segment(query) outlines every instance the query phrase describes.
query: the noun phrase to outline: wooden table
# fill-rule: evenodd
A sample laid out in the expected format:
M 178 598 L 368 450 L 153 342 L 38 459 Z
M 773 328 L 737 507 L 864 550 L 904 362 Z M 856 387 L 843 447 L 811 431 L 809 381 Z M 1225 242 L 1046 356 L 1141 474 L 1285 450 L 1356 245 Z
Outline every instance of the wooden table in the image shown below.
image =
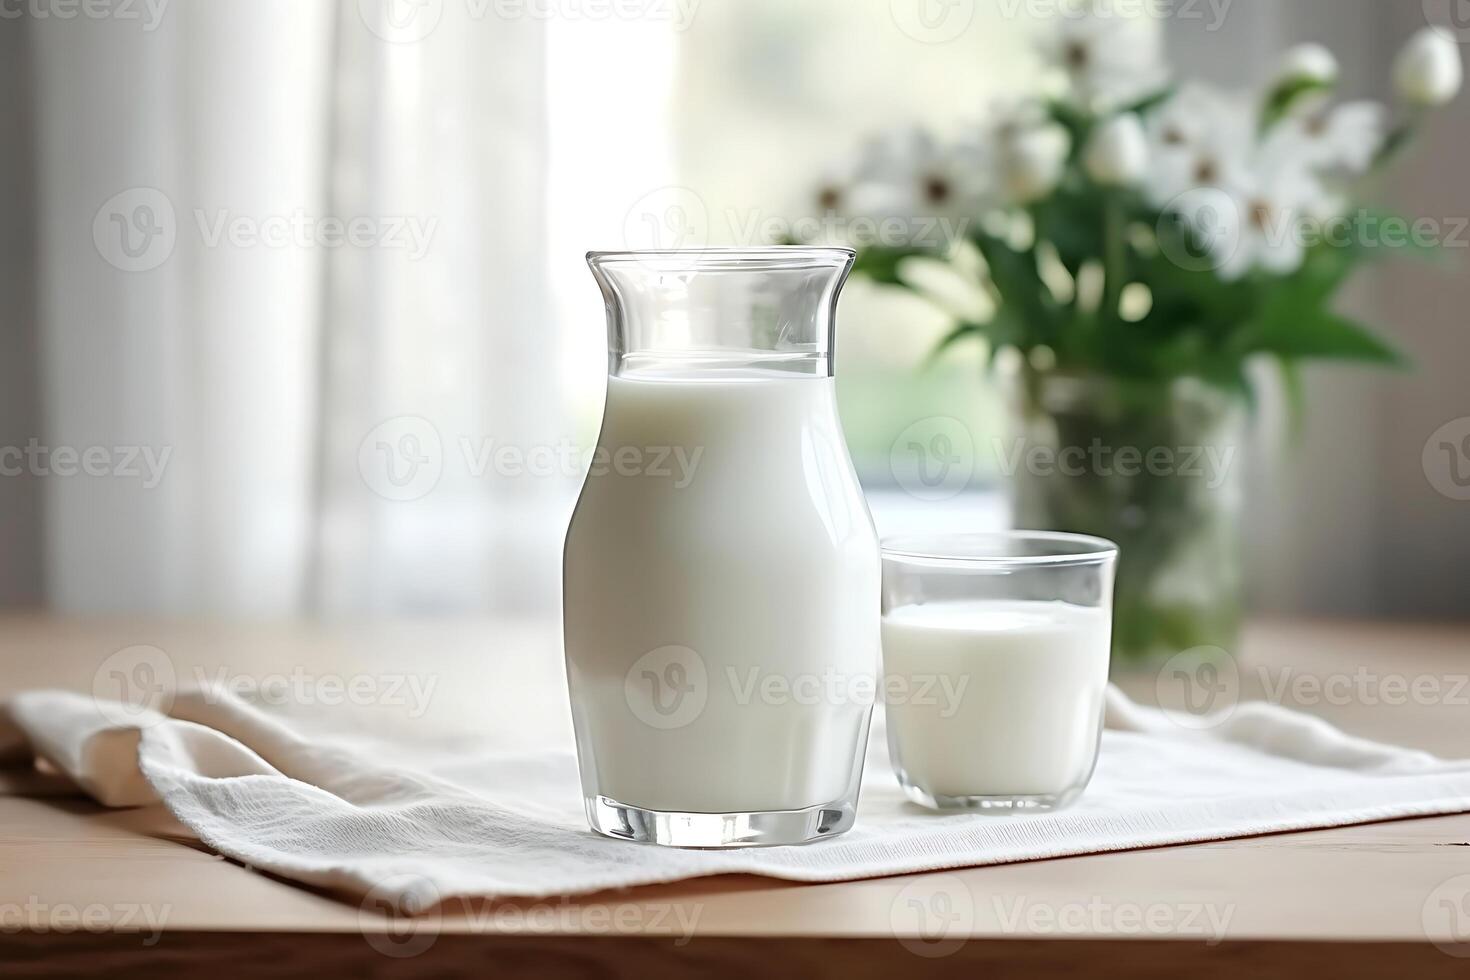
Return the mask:
M 269 878 L 209 853 L 159 808 L 107 812 L 81 799 L 0 797 L 0 976 L 122 974 L 437 975 L 459 968 L 496 975 L 669 976 L 689 968 L 885 977 L 1009 965 L 1025 976 L 1110 975 L 1140 977 L 1271 975 L 1470 977 L 1470 900 L 1464 897 L 1470 871 L 1470 816 L 1445 817 L 831 885 L 802 886 L 749 877 L 726 877 L 561 902 L 464 903 L 405 927 L 368 908 Z M 439 678 L 429 710 L 398 702 L 335 708 L 342 724 L 418 734 L 473 725 L 506 737 L 568 737 L 566 708 L 526 703 L 518 690 L 560 683 L 556 630 L 529 624 L 474 622 L 391 623 L 350 627 L 68 622 L 38 617 L 0 617 L 0 695 L 43 684 L 89 690 L 114 651 L 140 643 L 158 647 L 185 682 L 201 670 L 213 677 L 408 671 Z M 1242 690 L 1254 697 L 1266 691 L 1359 733 L 1457 757 L 1470 754 L 1470 628 L 1274 623 L 1251 628 L 1241 660 Z M 928 937 L 893 925 L 915 901 L 934 916 Z M 1152 676 L 1128 678 L 1134 696 L 1150 699 L 1158 688 Z

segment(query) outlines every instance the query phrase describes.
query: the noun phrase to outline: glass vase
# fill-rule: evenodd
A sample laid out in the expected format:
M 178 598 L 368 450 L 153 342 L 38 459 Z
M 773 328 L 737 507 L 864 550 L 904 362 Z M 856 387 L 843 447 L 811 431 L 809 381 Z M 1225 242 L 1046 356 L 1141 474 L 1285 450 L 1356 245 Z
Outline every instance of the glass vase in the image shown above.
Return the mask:
M 1120 548 L 1115 597 L 1113 661 L 1116 668 L 1151 664 L 1188 649 L 1211 648 L 1235 651 L 1241 622 L 1241 447 L 1246 424 L 1240 398 L 1192 378 L 1152 383 L 1023 367 L 1012 376 L 1012 438 L 1000 463 L 1009 478 L 1015 526 L 1097 535 L 1116 542 Z

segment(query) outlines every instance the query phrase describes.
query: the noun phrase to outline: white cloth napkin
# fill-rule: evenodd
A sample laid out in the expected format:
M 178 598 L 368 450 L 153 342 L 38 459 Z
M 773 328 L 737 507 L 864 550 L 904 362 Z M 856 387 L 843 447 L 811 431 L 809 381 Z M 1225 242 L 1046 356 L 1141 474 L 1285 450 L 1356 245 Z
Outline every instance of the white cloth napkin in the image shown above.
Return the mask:
M 844 836 L 804 846 L 726 851 L 677 850 L 604 839 L 585 829 L 573 751 L 566 749 L 468 757 L 439 748 L 397 766 L 357 744 L 306 736 L 225 691 L 193 690 L 176 695 L 168 717 L 145 710 L 128 726 L 88 696 L 56 691 L 25 692 L 0 709 L 0 758 L 14 758 L 28 750 L 105 806 L 163 804 L 207 846 L 250 866 L 297 881 L 418 911 L 452 896 L 548 897 L 739 871 L 813 883 L 1217 839 L 1470 810 L 1470 763 L 1448 763 L 1427 754 L 1350 737 L 1320 720 L 1267 704 L 1242 704 L 1226 721 L 1204 728 L 1134 704 L 1113 689 L 1099 769 L 1085 797 L 1068 812 L 1036 816 L 935 815 L 905 802 L 889 768 L 880 731 L 875 733 L 856 827 Z

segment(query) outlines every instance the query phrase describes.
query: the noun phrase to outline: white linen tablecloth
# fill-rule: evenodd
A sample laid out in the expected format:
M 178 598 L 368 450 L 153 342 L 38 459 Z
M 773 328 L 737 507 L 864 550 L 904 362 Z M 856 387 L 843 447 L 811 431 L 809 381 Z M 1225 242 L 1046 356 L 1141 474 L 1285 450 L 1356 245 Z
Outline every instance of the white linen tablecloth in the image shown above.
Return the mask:
M 488 753 L 439 744 L 416 755 L 397 745 L 392 764 L 361 741 L 310 736 L 226 691 L 206 688 L 179 692 L 166 716 L 144 709 L 129 721 L 89 696 L 54 690 L 18 694 L 0 710 L 0 758 L 15 763 L 33 756 L 62 779 L 109 807 L 163 804 L 208 847 L 255 868 L 297 881 L 415 911 L 454 896 L 548 897 L 740 871 L 805 882 L 824 882 L 1318 828 L 1405 817 L 1470 811 L 1470 764 L 1351 737 L 1317 719 L 1264 703 L 1241 704 L 1229 718 L 1211 726 L 1187 725 L 1110 690 L 1108 724 L 1096 777 L 1079 804 L 1063 813 L 1029 816 L 929 813 L 905 801 L 889 768 L 881 731 L 874 731 L 857 824 L 847 835 L 803 846 L 721 851 L 682 850 L 610 840 L 589 832 L 584 822 L 574 753 L 570 745 L 533 752 Z

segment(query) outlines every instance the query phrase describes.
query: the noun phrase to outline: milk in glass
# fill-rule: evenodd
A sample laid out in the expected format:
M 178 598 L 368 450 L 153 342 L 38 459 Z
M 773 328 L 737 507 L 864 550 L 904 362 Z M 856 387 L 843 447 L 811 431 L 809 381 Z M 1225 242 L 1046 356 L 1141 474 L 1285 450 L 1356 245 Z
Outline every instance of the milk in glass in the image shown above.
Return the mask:
M 939 602 L 893 608 L 882 618 L 882 641 L 888 696 L 887 722 L 898 759 L 910 781 L 941 797 L 1058 797 L 1088 779 L 1095 761 L 1108 675 L 1108 611 L 1053 601 L 976 599 Z

